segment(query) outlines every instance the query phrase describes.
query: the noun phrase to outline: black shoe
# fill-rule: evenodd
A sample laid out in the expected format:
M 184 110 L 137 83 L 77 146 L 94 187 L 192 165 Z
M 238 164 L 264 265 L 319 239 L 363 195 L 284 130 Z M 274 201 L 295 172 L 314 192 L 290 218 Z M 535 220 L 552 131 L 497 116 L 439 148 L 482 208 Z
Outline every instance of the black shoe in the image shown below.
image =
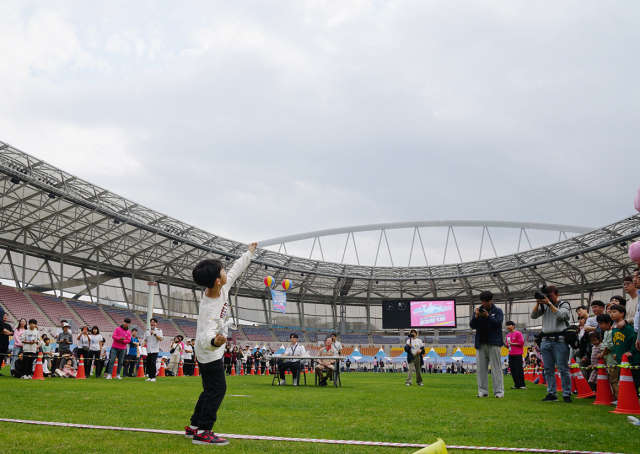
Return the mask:
M 487 395 L 478 395 L 475 397 L 480 398 L 484 398 L 489 396 Z
M 215 445 L 227 445 L 229 444 L 228 440 L 219 437 L 210 431 L 208 430 L 201 434 L 196 433 L 193 435 L 192 444 Z
M 555 395 L 550 393 L 541 401 L 546 402 L 557 402 L 558 400 L 557 395 Z
M 512 385 L 511 389 L 521 389 L 519 387 L 513 386 Z
M 325 380 L 321 380 L 319 384 L 320 387 L 327 386 L 327 381 Z
M 564 402 L 567 403 L 572 403 L 572 400 L 570 396 L 564 396 L 563 399 Z

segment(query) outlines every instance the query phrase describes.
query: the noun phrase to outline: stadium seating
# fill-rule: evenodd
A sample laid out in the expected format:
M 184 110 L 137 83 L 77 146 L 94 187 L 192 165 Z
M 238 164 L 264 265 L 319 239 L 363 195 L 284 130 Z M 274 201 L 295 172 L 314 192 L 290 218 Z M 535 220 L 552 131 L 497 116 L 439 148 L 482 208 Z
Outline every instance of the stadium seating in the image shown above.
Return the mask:
M 95 305 L 75 300 L 69 299 L 66 300 L 69 305 L 82 319 L 84 323 L 83 324 L 89 327 L 98 326 L 101 331 L 113 331 L 116 327 L 113 321 L 109 318 L 97 307 Z
M 468 337 L 465 333 L 464 335 L 460 335 L 453 337 L 448 337 L 440 336 L 439 339 L 439 343 L 442 344 L 457 344 L 466 343 L 467 341 L 467 337 Z
M 395 357 L 400 355 L 404 352 L 404 348 L 398 347 L 393 347 L 390 350 L 390 352 L 389 356 L 391 357 Z
M 38 293 L 31 293 L 30 291 L 29 295 L 45 314 L 52 320 L 54 324 L 58 325 L 60 319 L 65 319 L 69 321 L 73 321 L 80 326 L 83 325 L 82 321 L 68 309 L 64 302 L 55 296 L 45 295 Z
M 309 341 L 310 342 L 317 342 L 318 336 L 322 333 L 311 332 L 307 332 L 306 334 Z
M 460 347 L 460 348 L 462 352 L 465 356 L 474 357 L 476 356 L 476 349 L 473 347 Z
M 270 331 L 267 327 L 259 326 L 243 326 L 242 329 L 246 336 L 248 340 L 253 341 L 265 341 L 270 342 L 274 341 L 273 337 Z
M 304 338 L 303 334 L 301 330 L 289 329 L 274 329 L 274 331 L 278 340 L 282 342 L 288 342 L 290 339 L 290 333 L 294 333 L 298 334 L 300 340 L 304 340 Z
M 368 337 L 365 333 L 365 335 L 359 334 L 346 334 L 340 337 L 342 343 L 355 344 L 359 344 L 368 343 Z
M 184 333 L 188 338 L 195 338 L 197 330 L 197 321 L 182 318 L 178 318 L 173 320 Z
M 378 353 L 379 349 L 379 347 L 362 347 L 360 350 L 361 354 L 364 356 L 374 356 Z
M 430 344 L 434 343 L 434 339 L 436 339 L 432 336 L 429 336 L 425 337 L 425 342 Z
M 447 347 L 434 347 L 434 351 L 441 357 L 447 356 L 446 355 Z
M 141 329 L 146 325 L 136 314 L 127 309 L 113 306 L 103 306 L 104 310 L 110 318 L 114 321 L 117 326 L 122 325 L 124 318 L 129 318 L 132 325 L 137 325 Z
M 394 337 L 388 336 L 383 336 L 374 334 L 373 336 L 372 334 L 372 340 L 374 344 L 397 344 L 401 343 L 405 341 L 405 338 Z
M 0 301 L 5 309 L 13 315 L 18 322 L 22 317 L 28 321 L 29 319 L 34 318 L 38 320 L 40 326 L 49 326 L 52 324 L 47 320 L 41 320 L 37 318 L 39 314 L 37 310 L 25 295 L 11 287 L 0 285 Z
M 356 349 L 353 347 L 343 347 L 341 353 L 343 356 L 347 356 L 351 354 Z

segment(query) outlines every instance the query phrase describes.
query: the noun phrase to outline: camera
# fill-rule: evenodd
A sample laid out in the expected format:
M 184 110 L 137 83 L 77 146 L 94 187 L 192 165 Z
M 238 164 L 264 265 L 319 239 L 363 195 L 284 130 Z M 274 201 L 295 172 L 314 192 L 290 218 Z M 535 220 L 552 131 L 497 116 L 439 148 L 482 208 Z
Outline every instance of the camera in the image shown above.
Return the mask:
M 540 290 L 539 292 L 535 292 L 534 297 L 536 300 L 540 300 L 548 298 L 547 291 L 547 286 L 543 284 L 543 285 L 540 286 Z
M 482 313 L 486 312 L 486 311 L 483 306 L 480 306 L 478 309 L 479 314 L 480 313 Z

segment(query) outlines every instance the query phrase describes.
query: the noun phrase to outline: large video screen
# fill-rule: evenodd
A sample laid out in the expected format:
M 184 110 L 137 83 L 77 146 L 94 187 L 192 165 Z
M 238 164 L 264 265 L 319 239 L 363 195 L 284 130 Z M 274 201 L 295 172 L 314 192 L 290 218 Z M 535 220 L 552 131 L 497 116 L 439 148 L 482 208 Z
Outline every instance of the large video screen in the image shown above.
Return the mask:
M 385 300 L 382 302 L 383 310 L 382 315 L 383 329 L 433 328 L 453 328 L 457 327 L 456 320 L 456 307 L 454 298 L 446 300 L 422 300 L 418 301 L 404 300 Z
M 442 300 L 438 301 L 410 301 L 410 326 L 413 328 L 425 328 L 456 327 L 456 306 L 454 300 Z

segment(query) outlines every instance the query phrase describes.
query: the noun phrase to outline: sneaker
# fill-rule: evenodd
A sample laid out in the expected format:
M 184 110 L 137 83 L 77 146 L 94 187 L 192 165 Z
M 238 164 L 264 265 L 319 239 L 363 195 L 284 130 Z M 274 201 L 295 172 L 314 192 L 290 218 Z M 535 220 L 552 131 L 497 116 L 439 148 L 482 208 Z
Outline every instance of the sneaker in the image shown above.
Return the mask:
M 151 378 L 148 378 L 144 381 L 148 382 L 152 380 Z
M 297 379 L 293 379 L 293 386 L 298 386 L 298 381 Z
M 564 403 L 572 403 L 572 400 L 570 396 L 564 396 L 563 399 Z
M 524 386 L 522 387 L 516 389 L 526 390 L 527 389 L 526 386 Z
M 612 405 L 617 406 L 618 403 L 617 399 L 616 401 L 612 401 L 611 404 Z
M 195 433 L 193 437 L 192 444 L 211 445 L 226 445 L 229 443 L 228 440 L 221 438 L 217 436 L 213 433 L 208 430 L 202 433 Z
M 495 398 L 502 398 L 505 396 L 501 395 L 495 395 Z
M 286 380 L 282 379 L 284 380 L 282 380 L 279 382 L 279 386 L 285 386 L 286 384 Z
M 185 426 L 185 438 L 188 438 L 193 439 L 194 435 L 197 433 L 197 429 L 193 429 L 189 426 Z
M 424 386 L 424 384 L 422 383 L 418 383 L 418 386 Z
M 116 379 L 117 379 L 121 380 L 122 378 L 120 375 L 116 375 Z
M 519 387 L 513 386 L 512 385 L 511 389 L 521 389 Z
M 321 380 L 319 384 L 319 386 L 327 386 L 327 380 Z
M 112 378 L 112 376 L 111 375 L 107 375 L 105 378 L 108 380 L 111 380 Z
M 558 400 L 557 395 L 556 395 L 549 393 L 548 393 L 546 397 L 541 401 L 546 402 L 557 402 Z
M 484 398 L 489 396 L 487 395 L 480 395 L 480 394 L 475 397 L 480 398 Z
M 149 379 L 150 382 L 156 382 L 156 378 L 151 378 L 153 379 Z
M 411 384 L 409 383 L 407 383 L 406 386 L 411 386 Z

